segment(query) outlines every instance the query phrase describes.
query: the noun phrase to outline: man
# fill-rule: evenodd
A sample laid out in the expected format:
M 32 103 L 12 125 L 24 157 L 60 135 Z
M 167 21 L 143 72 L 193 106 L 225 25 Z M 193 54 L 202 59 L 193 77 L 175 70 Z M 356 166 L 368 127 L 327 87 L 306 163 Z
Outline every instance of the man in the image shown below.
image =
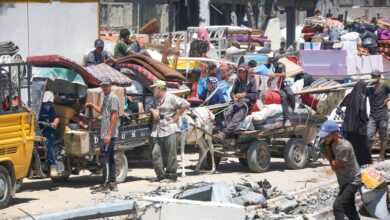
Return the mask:
M 372 79 L 378 80 L 374 84 L 374 86 L 367 89 L 367 95 L 369 99 L 370 107 L 370 114 L 367 129 L 367 136 L 369 141 L 368 146 L 371 153 L 372 145 L 376 134 L 378 131 L 380 143 L 380 155 L 378 161 L 384 161 L 385 152 L 387 144 L 388 113 L 387 104 L 390 99 L 388 98 L 390 93 L 390 87 L 386 84 L 380 82 L 381 75 L 379 71 L 376 70 L 371 73 Z
M 266 41 L 264 47 L 259 50 L 258 53 L 263 54 L 268 54 L 272 52 L 271 43 L 271 41 Z
M 318 134 L 318 135 L 323 141 L 323 147 L 325 147 L 325 154 L 333 171 L 335 171 L 339 186 L 340 191 L 333 205 L 333 213 L 336 220 L 344 220 L 346 216 L 350 220 L 358 220 L 360 218 L 356 210 L 355 201 L 355 194 L 361 183 L 359 167 L 351 144 L 346 140 L 340 138 L 338 125 L 333 121 L 326 121 L 322 126 Z
M 98 65 L 99 64 L 104 63 L 107 61 L 109 61 L 109 54 L 108 52 L 104 50 L 104 43 L 101 39 L 97 39 L 94 44 L 95 48 L 96 49 L 90 52 L 89 52 L 86 58 L 86 66 Z
M 276 55 L 281 55 L 286 53 L 286 43 L 283 39 L 280 44 L 280 50 L 279 48 L 276 52 L 275 51 Z
M 86 107 L 91 107 L 97 112 L 102 114 L 100 136 L 103 142 L 103 146 L 101 148 L 101 164 L 103 176 L 103 184 L 94 192 L 101 192 L 118 191 L 116 183 L 116 173 L 114 155 L 115 143 L 118 133 L 120 122 L 118 114 L 119 110 L 119 100 L 116 94 L 111 90 L 111 86 L 112 82 L 110 78 L 104 77 L 101 82 L 100 85 L 105 96 L 103 102 L 102 106 L 98 106 L 92 103 L 86 103 Z
M 232 89 L 231 96 L 235 104 L 226 111 L 225 116 L 224 127 L 218 135 L 221 139 L 229 138 L 232 132 L 236 129 L 240 122 L 244 120 L 248 111 L 250 110 L 257 99 L 257 88 L 255 78 L 251 77 L 248 71 L 248 66 L 245 62 L 239 66 L 238 73 L 238 77 L 234 83 Z
M 153 139 L 152 161 L 155 172 L 157 176 L 157 180 L 161 181 L 165 179 L 172 181 L 177 181 L 177 147 L 179 132 L 181 131 L 178 123 L 179 119 L 189 106 L 190 104 L 185 100 L 174 95 L 168 94 L 166 93 L 167 87 L 164 81 L 157 80 L 151 87 L 153 89 L 154 97 L 153 101 L 148 109 L 152 115 L 154 122 L 151 136 Z M 164 164 L 166 165 L 166 169 L 164 171 Z M 164 157 L 167 161 L 163 161 Z
M 58 175 L 59 169 L 57 169 L 57 163 L 54 143 L 57 137 L 57 134 L 56 129 L 58 126 L 60 122 L 59 118 L 56 113 L 54 108 L 51 103 L 51 101 L 46 101 L 41 104 L 43 105 L 42 106 L 40 111 L 39 120 L 40 122 L 44 122 L 50 125 L 51 126 L 47 126 L 40 124 L 40 128 L 42 132 L 42 134 L 46 139 L 46 144 L 48 161 L 50 166 L 50 176 L 54 177 Z
M 284 127 L 291 127 L 291 123 L 289 119 L 289 109 L 288 111 L 289 102 L 293 111 L 295 108 L 295 98 L 294 94 L 291 89 L 284 80 L 286 77 L 286 68 L 283 63 L 279 62 L 277 58 L 269 58 L 265 66 L 269 69 L 273 69 L 273 73 L 266 69 L 264 69 L 264 66 L 260 66 L 254 70 L 257 74 L 269 76 L 269 86 L 271 91 L 279 92 L 282 102 L 283 115 L 284 123 Z
M 219 88 L 222 92 L 223 97 L 226 102 L 230 102 L 231 99 L 230 94 L 232 86 L 232 83 L 228 80 L 230 76 L 229 75 L 227 64 L 223 63 L 220 68 L 221 74 L 221 80 L 218 85 L 218 90 Z
M 119 39 L 115 46 L 114 51 L 114 57 L 117 58 L 121 58 L 125 57 L 134 53 L 132 50 L 132 43 L 130 40 L 130 31 L 126 28 L 124 28 L 120 30 Z

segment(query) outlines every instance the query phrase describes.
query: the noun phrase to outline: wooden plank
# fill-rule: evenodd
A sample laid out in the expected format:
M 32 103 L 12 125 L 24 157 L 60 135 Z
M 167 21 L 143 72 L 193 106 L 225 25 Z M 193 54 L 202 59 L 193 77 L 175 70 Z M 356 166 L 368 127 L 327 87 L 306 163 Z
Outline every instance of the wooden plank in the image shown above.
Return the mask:
M 165 40 L 163 47 L 162 55 L 162 59 L 161 62 L 165 64 L 168 64 L 168 58 L 167 60 L 168 54 L 168 50 L 170 47 L 172 40 L 172 33 L 169 33 L 169 37 Z
M 356 82 L 351 82 L 353 83 L 348 83 L 331 86 L 327 86 L 319 88 L 312 88 L 306 89 L 299 91 L 293 93 L 296 95 L 298 95 L 312 93 L 329 92 L 333 90 L 335 90 L 347 87 L 352 87 L 356 85 L 358 83 Z M 372 83 L 376 81 L 377 80 L 367 80 L 364 82 L 368 83 Z
M 180 51 L 180 39 L 176 38 L 175 39 L 176 45 L 175 49 L 173 68 L 175 69 L 177 68 L 178 58 Z

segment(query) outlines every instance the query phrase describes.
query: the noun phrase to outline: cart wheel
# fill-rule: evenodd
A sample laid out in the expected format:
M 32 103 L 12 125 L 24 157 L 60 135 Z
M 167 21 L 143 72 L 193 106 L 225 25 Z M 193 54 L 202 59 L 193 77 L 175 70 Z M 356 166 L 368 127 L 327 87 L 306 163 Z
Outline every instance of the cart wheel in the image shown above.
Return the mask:
M 307 156 L 308 158 L 307 149 L 305 145 L 305 144 L 302 140 L 298 139 L 291 139 L 285 144 L 284 153 L 284 157 L 286 166 L 292 169 L 300 169 L 304 168 L 307 162 Z
M 4 166 L 0 165 L 0 209 L 6 208 L 8 205 L 11 199 L 12 195 L 11 196 L 12 188 L 12 184 L 10 174 L 9 172 Z
M 260 173 L 268 170 L 270 163 L 271 156 L 270 149 L 267 143 L 263 141 L 256 141 L 252 143 L 251 144 L 247 153 L 247 160 L 249 168 L 251 171 Z
M 207 152 L 206 158 L 203 161 L 201 165 L 201 169 L 207 170 L 211 170 L 212 168 L 212 161 L 210 152 Z M 221 160 L 221 157 L 214 154 L 214 160 L 216 168 L 217 168 Z M 200 154 L 199 155 L 200 157 Z
M 116 152 L 114 156 L 115 161 L 116 173 L 116 181 L 117 183 L 121 183 L 125 181 L 127 176 L 128 168 L 128 162 L 126 156 L 123 152 Z
M 240 163 L 243 167 L 248 167 L 248 160 L 245 158 L 238 158 Z

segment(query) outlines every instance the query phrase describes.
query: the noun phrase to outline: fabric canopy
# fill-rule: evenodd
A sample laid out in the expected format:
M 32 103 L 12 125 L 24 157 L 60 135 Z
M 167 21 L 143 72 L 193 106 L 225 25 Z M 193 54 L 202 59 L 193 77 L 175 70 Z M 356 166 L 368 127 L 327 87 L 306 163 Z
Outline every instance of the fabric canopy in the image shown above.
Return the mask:
M 47 90 L 58 93 L 73 94 L 77 95 L 78 97 L 82 97 L 86 96 L 87 92 L 87 86 L 81 76 L 76 72 L 72 70 L 64 68 L 52 67 L 54 68 L 40 67 L 33 67 L 32 70 L 33 80 L 48 80 L 47 86 Z

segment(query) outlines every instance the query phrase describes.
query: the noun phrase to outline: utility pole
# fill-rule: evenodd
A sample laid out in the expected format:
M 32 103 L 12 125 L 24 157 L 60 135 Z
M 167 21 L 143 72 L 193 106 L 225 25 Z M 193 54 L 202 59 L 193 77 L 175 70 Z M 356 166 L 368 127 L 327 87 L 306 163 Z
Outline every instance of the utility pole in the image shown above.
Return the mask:
M 168 0 L 169 8 L 169 32 L 173 32 L 174 26 L 174 22 L 175 20 L 174 15 L 173 0 Z
M 285 8 L 286 16 L 286 25 L 287 31 L 286 48 L 288 48 L 293 43 L 295 39 L 296 21 L 296 8 L 294 7 L 290 7 L 290 6 Z

